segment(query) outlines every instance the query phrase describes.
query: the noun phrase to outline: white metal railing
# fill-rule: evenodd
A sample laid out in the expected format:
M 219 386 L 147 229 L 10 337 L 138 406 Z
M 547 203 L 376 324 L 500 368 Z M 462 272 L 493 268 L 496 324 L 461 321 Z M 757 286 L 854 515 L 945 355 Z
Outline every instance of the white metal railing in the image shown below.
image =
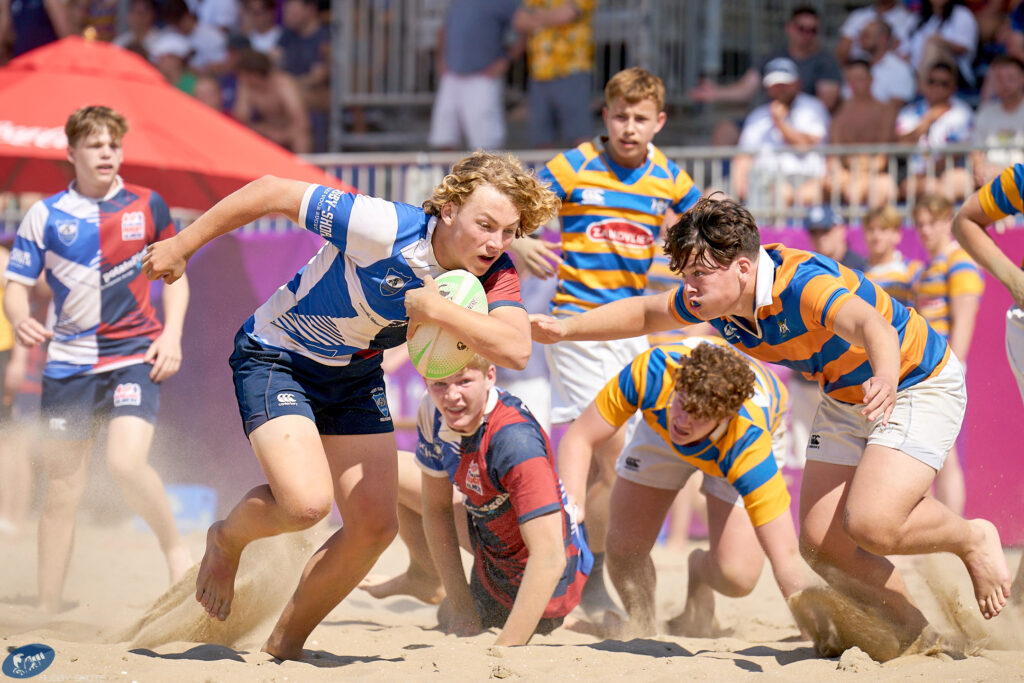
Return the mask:
M 416 205 L 422 202 L 464 152 L 390 152 L 309 155 L 307 159 L 365 194 Z M 926 183 L 942 182 L 944 168 L 960 168 L 966 178 L 971 178 L 974 170 L 971 152 L 999 151 L 1007 160 L 1024 161 L 1024 150 L 975 148 L 968 146 L 952 146 L 932 151 L 909 145 L 861 145 L 857 146 L 822 146 L 811 151 L 834 165 L 860 157 L 880 156 L 885 161 L 867 174 L 868 181 L 882 181 L 888 175 L 890 190 L 898 192 L 902 179 L 905 192 L 891 201 L 908 218 L 914 199 Z M 734 160 L 743 150 L 727 147 L 668 147 L 661 150 L 691 175 L 704 194 L 717 189 L 735 197 Z M 787 203 L 778 183 L 767 182 L 743 201 L 761 224 L 780 226 L 796 223 L 804 217 L 810 204 Z M 855 225 L 875 202 L 870 192 L 859 201 L 849 202 L 843 195 L 843 187 L 835 173 L 829 170 L 823 177 L 825 184 L 819 203 L 827 203 Z M 529 167 L 539 168 L 557 153 L 551 150 L 525 150 L 512 152 Z M 0 215 L 0 238 L 11 239 L 26 206 Z M 282 217 L 270 217 L 249 226 L 250 230 L 288 230 L 293 225 Z M 174 211 L 176 219 L 187 224 L 195 217 L 195 212 Z M 758 156 L 770 166 L 773 156 L 795 150 L 780 150 L 774 153 L 761 152 Z

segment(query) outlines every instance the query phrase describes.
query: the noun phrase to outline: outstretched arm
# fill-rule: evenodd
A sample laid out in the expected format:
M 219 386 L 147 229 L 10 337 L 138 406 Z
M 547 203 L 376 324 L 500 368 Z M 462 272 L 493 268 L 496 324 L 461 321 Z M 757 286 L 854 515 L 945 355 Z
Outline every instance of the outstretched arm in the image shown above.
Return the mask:
M 672 302 L 676 290 L 669 290 L 658 294 L 631 297 L 606 304 L 583 314 L 560 319 L 538 314 L 530 316 L 533 339 L 544 344 L 551 344 L 561 341 L 622 339 L 680 327 L 681 323 L 671 314 Z
M 521 583 L 518 589 L 511 611 L 495 644 L 505 646 L 524 645 L 528 642 L 543 614 L 566 567 L 564 540 L 562 534 L 563 517 L 560 510 L 521 523 L 519 528 L 528 552 L 528 556 Z
M 558 471 L 570 502 L 577 505 L 577 520 L 582 522 L 586 501 L 588 475 L 595 450 L 613 437 L 618 428 L 608 423 L 600 413 L 593 401 L 570 426 L 558 443 Z
M 448 618 L 442 621 L 441 626 L 445 632 L 463 636 L 475 635 L 484 629 L 472 598 L 462 563 L 461 554 L 453 513 L 452 486 L 448 479 L 422 474 L 423 525 L 428 547 L 447 594 Z
M 804 564 L 801 557 L 792 518 L 788 509 L 774 519 L 755 528 L 755 534 L 772 567 L 774 578 L 784 598 L 788 598 L 795 593 L 808 587 Z
M 954 237 L 958 242 L 979 265 L 992 274 L 1008 289 L 1018 307 L 1024 308 L 1024 271 L 1007 256 L 994 241 L 986 229 L 993 221 L 982 209 L 978 193 L 970 196 L 955 217 L 952 226 Z
M 297 223 L 303 196 L 309 184 L 305 182 L 280 178 L 267 175 L 248 184 L 224 198 L 177 235 L 149 246 L 143 260 L 143 271 L 151 281 L 160 278 L 170 284 L 182 276 L 188 259 L 201 247 L 212 240 L 269 214 L 280 213 Z

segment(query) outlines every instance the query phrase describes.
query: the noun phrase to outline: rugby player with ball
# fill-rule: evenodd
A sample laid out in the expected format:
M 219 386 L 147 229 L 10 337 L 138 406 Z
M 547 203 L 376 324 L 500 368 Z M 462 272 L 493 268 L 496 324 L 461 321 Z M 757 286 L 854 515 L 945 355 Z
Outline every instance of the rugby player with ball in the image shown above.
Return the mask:
M 476 153 L 458 161 L 421 208 L 266 175 L 226 197 L 179 234 L 148 249 L 143 267 L 148 277 L 173 282 L 181 276 L 191 255 L 210 240 L 271 213 L 280 213 L 327 240 L 317 254 L 241 326 L 231 359 L 242 424 L 269 483 L 251 489 L 223 520 L 211 526 L 197 581 L 197 599 L 211 616 L 223 620 L 229 616 L 240 555 L 247 544 L 259 538 L 308 528 L 326 516 L 335 500 L 345 524 L 316 551 L 262 650 L 280 659 L 301 659 L 303 645 L 312 630 L 362 579 L 397 532 L 397 452 L 380 363 L 383 350 L 404 343 L 409 325 L 434 323 L 495 364 L 519 369 L 527 363 L 531 348 L 529 320 L 520 300 L 518 276 L 505 250 L 514 237 L 529 234 L 555 214 L 559 200 L 512 156 Z M 442 297 L 433 278 L 456 268 L 469 271 L 482 282 L 490 315 L 483 315 Z

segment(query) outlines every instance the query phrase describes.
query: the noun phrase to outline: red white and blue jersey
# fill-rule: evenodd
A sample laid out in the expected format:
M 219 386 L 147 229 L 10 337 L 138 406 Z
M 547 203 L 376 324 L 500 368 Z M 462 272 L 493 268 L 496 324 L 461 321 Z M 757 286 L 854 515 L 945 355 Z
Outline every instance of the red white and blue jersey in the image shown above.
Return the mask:
M 543 615 L 544 619 L 563 617 L 577 605 L 593 560 L 583 532 L 570 513 L 564 488 L 555 470 L 555 463 L 547 433 L 516 397 L 500 389 L 493 389 L 489 395 L 484 421 L 473 434 L 459 434 L 448 428 L 429 396 L 423 397 L 418 414 L 417 464 L 429 475 L 448 478 L 464 495 L 475 559 L 473 570 L 489 594 L 508 608 L 512 607 L 526 566 L 528 551 L 519 529 L 521 524 L 546 514 L 561 513 L 566 561 L 566 568 Z
M 32 287 L 43 272 L 52 292 L 55 320 L 44 373 L 48 378 L 64 378 L 80 374 L 108 372 L 121 367 L 144 362 L 146 350 L 163 329 L 150 300 L 150 281 L 142 274 L 141 265 L 146 246 L 176 234 L 166 202 L 156 193 L 143 187 L 126 184 L 118 177 L 109 194 L 98 200 L 79 194 L 72 184 L 68 189 L 38 202 L 30 208 L 18 229 L 6 275 L 7 279 Z
M 298 223 L 308 230 L 322 236 L 327 242 L 289 282 L 279 288 L 244 324 L 245 331 L 261 344 L 299 354 L 324 365 L 345 366 L 355 361 L 372 358 L 379 363 L 381 351 L 405 343 L 408 321 L 404 301 L 405 292 L 422 286 L 424 275 L 436 277 L 446 271 L 437 264 L 431 241 L 437 220 L 418 207 L 311 184 L 302 199 Z M 487 296 L 489 311 L 504 306 L 522 306 L 517 272 L 507 254 L 502 254 L 480 279 Z
M 863 383 L 874 375 L 865 349 L 847 342 L 834 331 L 835 319 L 843 305 L 856 296 L 876 309 L 897 331 L 901 350 L 901 363 L 898 390 L 905 389 L 937 374 L 946 363 L 950 352 L 946 341 L 915 310 L 906 308 L 863 274 L 816 253 L 770 244 L 760 248 L 755 294 L 754 329 L 741 319 L 729 316 L 709 321 L 726 340 L 753 358 L 785 366 L 819 382 L 824 392 L 836 400 L 857 405 L 863 401 Z M 683 323 L 701 323 L 680 285 L 669 310 Z

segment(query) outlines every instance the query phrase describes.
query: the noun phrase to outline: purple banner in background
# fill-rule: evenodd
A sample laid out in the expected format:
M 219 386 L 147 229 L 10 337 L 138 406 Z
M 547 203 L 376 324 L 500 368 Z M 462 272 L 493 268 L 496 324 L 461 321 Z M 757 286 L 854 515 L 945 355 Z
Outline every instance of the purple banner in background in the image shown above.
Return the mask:
M 266 482 L 241 429 L 228 361 L 235 332 L 252 312 L 311 258 L 322 242 L 316 235 L 298 231 L 274 233 L 237 233 L 222 237 L 200 250 L 191 260 L 188 271 L 192 294 L 183 343 L 184 360 L 181 372 L 164 387 L 154 457 L 169 481 L 207 484 L 219 490 L 219 514 L 224 515 L 245 490 Z M 967 515 L 990 518 L 999 528 L 1006 543 L 1019 543 L 1024 540 L 1024 426 L 1021 398 L 1007 364 L 1004 346 L 1004 318 L 1011 299 L 995 279 L 988 277 L 968 362 L 968 411 L 960 441 L 967 485 Z M 416 444 L 413 422 L 424 382 L 408 364 L 392 377 L 388 391 L 392 412 L 405 428 L 398 430 L 399 447 L 410 449 Z M 808 247 L 806 232 L 795 229 L 762 229 L 763 240 L 801 248 Z M 997 241 L 1011 254 L 1024 256 L 1024 230 L 997 236 Z M 915 259 L 923 255 L 910 231 L 906 234 L 904 254 Z M 864 253 L 860 231 L 851 231 L 851 244 Z

